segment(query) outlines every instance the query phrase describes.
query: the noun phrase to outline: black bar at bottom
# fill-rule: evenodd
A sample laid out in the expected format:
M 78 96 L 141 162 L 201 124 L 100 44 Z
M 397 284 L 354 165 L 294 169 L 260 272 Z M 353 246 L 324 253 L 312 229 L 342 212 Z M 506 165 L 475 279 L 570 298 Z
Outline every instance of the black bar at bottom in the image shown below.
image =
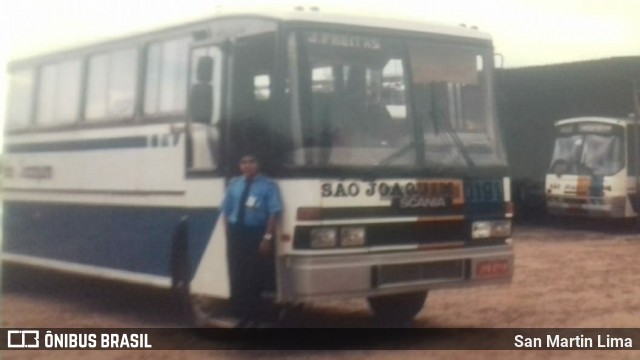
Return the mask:
M 437 329 L 389 328 L 335 329 L 202 329 L 180 328 L 88 328 L 14 329 L 2 328 L 0 332 L 0 350 L 73 349 L 79 350 L 122 349 L 177 350 L 557 350 L 617 350 L 640 349 L 640 329 L 603 328 L 573 329 L 568 328 L 558 329 L 478 328 L 474 329 L 457 328 Z

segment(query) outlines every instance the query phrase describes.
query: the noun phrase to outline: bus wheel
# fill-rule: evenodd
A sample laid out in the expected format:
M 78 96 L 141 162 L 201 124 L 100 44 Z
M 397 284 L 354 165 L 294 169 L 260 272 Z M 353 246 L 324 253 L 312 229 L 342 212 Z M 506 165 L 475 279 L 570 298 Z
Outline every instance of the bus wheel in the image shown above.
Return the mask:
M 420 312 L 424 305 L 428 291 L 421 292 L 371 297 L 367 299 L 370 308 L 374 315 L 374 319 L 378 324 L 388 326 L 404 326 L 409 325 L 416 315 Z

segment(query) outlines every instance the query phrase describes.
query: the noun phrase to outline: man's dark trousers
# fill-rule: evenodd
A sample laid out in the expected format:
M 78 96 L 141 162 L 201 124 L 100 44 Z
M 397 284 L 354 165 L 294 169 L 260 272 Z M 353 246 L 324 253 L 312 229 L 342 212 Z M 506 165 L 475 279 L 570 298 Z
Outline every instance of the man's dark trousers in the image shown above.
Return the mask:
M 261 297 L 262 292 L 267 289 L 272 272 L 273 262 L 260 256 L 259 249 L 266 228 L 262 226 L 243 226 L 230 224 L 230 238 L 228 242 L 228 255 L 231 285 L 231 297 L 232 309 L 235 315 L 244 320 L 262 320 L 265 314 L 264 303 Z

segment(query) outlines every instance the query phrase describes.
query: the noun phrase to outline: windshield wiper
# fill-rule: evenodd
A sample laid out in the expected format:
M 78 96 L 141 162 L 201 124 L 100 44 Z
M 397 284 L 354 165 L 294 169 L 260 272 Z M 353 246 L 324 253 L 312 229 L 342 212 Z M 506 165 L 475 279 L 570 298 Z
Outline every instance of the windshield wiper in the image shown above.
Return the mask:
M 379 163 L 375 166 L 384 166 L 389 164 L 404 155 L 408 152 L 416 147 L 417 143 L 418 142 L 414 140 L 396 151 L 384 159 Z
M 471 167 L 475 167 L 475 164 L 463 143 L 449 122 L 442 120 L 442 116 L 434 110 L 431 111 L 431 116 L 436 126 L 442 125 L 447 133 L 450 135 L 455 145 L 460 152 L 467 165 Z M 402 147 L 384 159 L 375 166 L 383 166 L 388 165 L 404 155 L 411 150 L 415 148 L 418 144 L 418 140 L 413 140 L 413 141 Z
M 581 162 L 577 164 L 577 167 L 576 171 L 577 175 L 584 175 L 593 176 L 595 172 L 594 169 L 589 166 L 584 162 Z
M 435 125 L 443 125 L 444 129 L 451 137 L 454 143 L 460 152 L 465 161 L 469 167 L 475 167 L 475 164 L 461 140 L 456 132 L 452 127 L 449 121 L 443 120 L 443 117 L 441 115 L 441 110 L 435 108 L 435 104 L 433 84 L 430 87 L 431 102 L 430 106 L 430 111 L 431 117 Z

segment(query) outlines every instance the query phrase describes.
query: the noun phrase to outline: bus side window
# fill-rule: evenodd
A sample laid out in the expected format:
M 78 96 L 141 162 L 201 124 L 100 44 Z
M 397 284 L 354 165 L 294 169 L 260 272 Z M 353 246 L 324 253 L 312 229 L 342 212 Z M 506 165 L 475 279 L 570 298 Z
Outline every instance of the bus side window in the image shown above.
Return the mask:
M 38 96 L 38 108 L 36 122 L 38 125 L 47 126 L 66 125 L 74 123 L 78 118 L 79 112 L 82 62 L 78 59 L 74 59 L 46 65 L 41 68 L 39 93 Z
M 275 39 L 272 34 L 262 34 L 238 39 L 234 47 L 232 82 L 231 116 L 229 120 L 229 133 L 232 140 L 228 142 L 227 157 L 229 161 L 228 171 L 235 173 L 237 161 L 242 154 L 252 153 L 260 156 L 262 170 L 268 173 L 273 173 L 273 169 L 278 166 L 279 160 L 277 160 L 278 147 L 281 142 L 278 138 L 278 120 L 272 116 L 274 111 L 273 101 L 274 97 L 273 88 L 273 64 L 275 44 Z
M 213 106 L 213 85 L 212 87 L 214 59 L 210 56 L 202 56 L 197 59 L 197 64 L 195 74 L 196 78 L 191 86 L 189 103 L 190 109 L 191 119 L 195 122 L 207 124 L 211 121 Z
M 136 93 L 137 67 L 137 49 L 127 49 L 90 56 L 89 64 L 87 91 L 87 101 L 85 113 L 85 118 L 90 121 L 113 119 L 131 118 L 134 113 Z
M 634 108 L 635 114 L 634 112 L 635 117 L 640 117 L 640 77 L 633 82 L 633 92 Z
M 221 99 L 220 93 L 222 77 L 221 73 L 222 55 L 221 50 L 215 46 L 204 46 L 191 49 L 191 71 L 189 85 L 188 108 L 190 125 L 188 132 L 187 145 L 188 149 L 187 158 L 187 167 L 190 172 L 209 172 L 217 169 L 220 155 L 220 135 L 219 122 Z
M 28 127 L 31 123 L 31 118 L 33 105 L 34 85 L 34 71 L 30 69 L 14 71 L 10 75 L 10 84 L 8 102 L 7 101 L 6 127 L 10 130 Z
M 638 175 L 637 171 L 638 167 L 636 156 L 636 151 L 639 151 L 636 148 L 637 127 L 635 125 L 631 125 L 627 127 L 627 156 L 628 176 L 636 176 Z
M 268 101 L 270 98 L 270 75 L 266 74 L 261 74 L 254 76 L 254 93 L 255 101 Z
M 153 43 L 148 47 L 147 54 L 147 64 L 144 106 L 144 114 L 149 115 L 178 114 L 185 112 L 187 93 L 185 84 L 187 83 L 189 54 L 189 46 L 190 38 L 181 38 L 162 42 Z

